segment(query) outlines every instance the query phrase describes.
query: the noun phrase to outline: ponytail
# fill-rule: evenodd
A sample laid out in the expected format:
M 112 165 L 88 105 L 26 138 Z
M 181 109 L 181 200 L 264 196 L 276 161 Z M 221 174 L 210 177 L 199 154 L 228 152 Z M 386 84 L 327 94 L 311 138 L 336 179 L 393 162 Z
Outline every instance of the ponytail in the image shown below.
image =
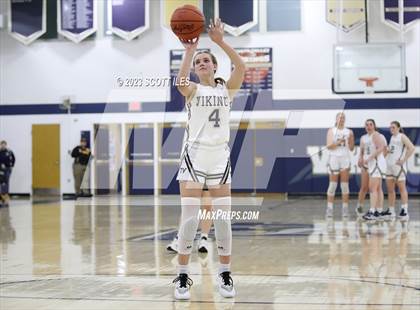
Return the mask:
M 218 84 L 225 85 L 226 83 L 226 82 L 223 78 L 217 77 L 219 78 L 215 78 L 214 80 L 216 84 Z

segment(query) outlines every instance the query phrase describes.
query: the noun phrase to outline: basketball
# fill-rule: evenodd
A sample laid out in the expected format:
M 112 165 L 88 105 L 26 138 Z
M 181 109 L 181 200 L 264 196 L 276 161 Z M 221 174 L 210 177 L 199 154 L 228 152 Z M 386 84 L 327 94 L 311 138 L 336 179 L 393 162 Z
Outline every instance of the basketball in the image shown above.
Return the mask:
M 205 19 L 203 13 L 196 7 L 192 5 L 184 5 L 184 6 L 177 8 L 172 15 L 170 24 L 172 30 L 176 36 L 183 40 L 189 40 L 197 38 L 204 31 L 205 25 Z

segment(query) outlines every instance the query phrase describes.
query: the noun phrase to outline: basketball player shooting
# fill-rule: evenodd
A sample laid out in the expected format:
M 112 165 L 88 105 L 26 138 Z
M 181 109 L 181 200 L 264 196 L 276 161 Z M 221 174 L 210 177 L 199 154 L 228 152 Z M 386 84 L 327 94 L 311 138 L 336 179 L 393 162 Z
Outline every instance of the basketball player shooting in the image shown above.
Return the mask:
M 226 214 L 231 210 L 231 198 L 230 151 L 228 145 L 230 133 L 229 123 L 231 106 L 234 95 L 240 88 L 244 78 L 245 65 L 234 49 L 225 42 L 223 37 L 224 27 L 220 19 L 209 24 L 208 34 L 211 40 L 219 46 L 228 56 L 235 67 L 227 81 L 220 78 L 215 78 L 218 64 L 214 55 L 209 52 L 196 52 L 199 39 L 180 39 L 185 48 L 185 53 L 177 79 L 184 82 L 189 76 L 192 62 L 194 71 L 199 79 L 199 83 L 190 83 L 178 86 L 180 93 L 185 97 L 188 117 L 180 169 L 177 178 L 180 182 L 181 202 L 182 207 L 178 246 L 178 276 L 174 281 L 176 285 L 174 294 L 176 299 L 190 299 L 190 288 L 192 281 L 188 275 L 189 271 L 188 266 L 194 240 L 199 222 L 198 216 L 200 207 L 203 185 L 207 186 L 211 196 L 213 209 L 216 213 L 219 209 Z M 231 220 L 227 216 L 214 219 L 216 241 L 220 262 L 218 284 L 219 293 L 226 298 L 235 296 L 230 266 L 231 260 L 232 241 Z

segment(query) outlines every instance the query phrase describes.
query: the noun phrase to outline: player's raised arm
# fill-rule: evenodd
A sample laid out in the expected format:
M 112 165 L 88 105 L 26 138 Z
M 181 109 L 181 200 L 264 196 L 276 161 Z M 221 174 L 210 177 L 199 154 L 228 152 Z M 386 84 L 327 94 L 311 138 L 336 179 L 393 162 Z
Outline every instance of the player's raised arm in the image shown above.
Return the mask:
M 187 98 L 191 96 L 194 92 L 196 88 L 196 83 L 189 81 L 191 66 L 193 59 L 198 43 L 198 37 L 195 41 L 189 40 L 191 41 L 181 41 L 185 48 L 185 53 L 181 65 L 180 69 L 177 76 L 177 87 L 181 94 Z
M 238 53 L 229 45 L 223 40 L 224 26 L 219 17 L 215 22 L 211 21 L 208 30 L 209 36 L 213 42 L 220 46 L 229 57 L 232 62 L 234 66 L 234 70 L 232 72 L 230 77 L 227 82 L 227 89 L 228 87 L 230 97 L 233 98 L 235 94 L 240 88 L 242 84 L 244 78 L 245 70 L 245 65 Z

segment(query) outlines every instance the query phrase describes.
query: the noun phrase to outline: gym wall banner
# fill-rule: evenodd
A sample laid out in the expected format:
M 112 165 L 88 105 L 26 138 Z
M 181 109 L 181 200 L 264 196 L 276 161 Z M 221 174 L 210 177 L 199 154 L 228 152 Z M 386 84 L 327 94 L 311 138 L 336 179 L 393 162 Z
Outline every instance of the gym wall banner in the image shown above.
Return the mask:
M 326 0 L 326 16 L 327 22 L 331 24 L 336 27 L 340 26 L 341 30 L 345 32 L 350 32 L 364 25 L 365 23 L 365 0 Z
M 8 30 L 11 36 L 27 46 L 43 35 L 46 31 L 46 0 L 9 0 L 8 4 L 9 6 L 9 15 Z
M 149 5 L 149 0 L 112 0 L 108 2 L 108 12 L 110 12 L 112 23 L 112 32 L 125 40 L 130 41 L 149 29 L 150 25 L 149 14 L 150 14 Z
M 258 24 L 258 0 L 244 0 L 240 1 L 222 0 L 214 0 L 215 7 L 214 12 L 215 14 L 215 18 L 220 18 L 224 22 L 225 26 L 225 31 L 232 35 L 238 36 L 244 33 L 252 28 Z
M 246 66 L 246 70 L 240 93 L 237 95 L 250 96 L 251 100 L 247 104 L 246 110 L 252 110 L 256 107 L 263 110 L 272 109 L 272 102 L 273 74 L 272 70 L 273 64 L 272 48 L 237 48 L 235 49 L 241 57 Z
M 70 40 L 76 43 L 80 42 L 97 31 L 97 0 L 57 0 L 57 17 L 58 33 Z
M 411 29 L 414 24 L 419 21 L 420 17 L 420 0 L 381 0 L 382 11 L 381 14 L 382 21 L 389 26 L 397 30 L 407 31 L 407 30 Z M 400 27 L 400 5 L 403 12 L 401 16 L 403 20 Z

